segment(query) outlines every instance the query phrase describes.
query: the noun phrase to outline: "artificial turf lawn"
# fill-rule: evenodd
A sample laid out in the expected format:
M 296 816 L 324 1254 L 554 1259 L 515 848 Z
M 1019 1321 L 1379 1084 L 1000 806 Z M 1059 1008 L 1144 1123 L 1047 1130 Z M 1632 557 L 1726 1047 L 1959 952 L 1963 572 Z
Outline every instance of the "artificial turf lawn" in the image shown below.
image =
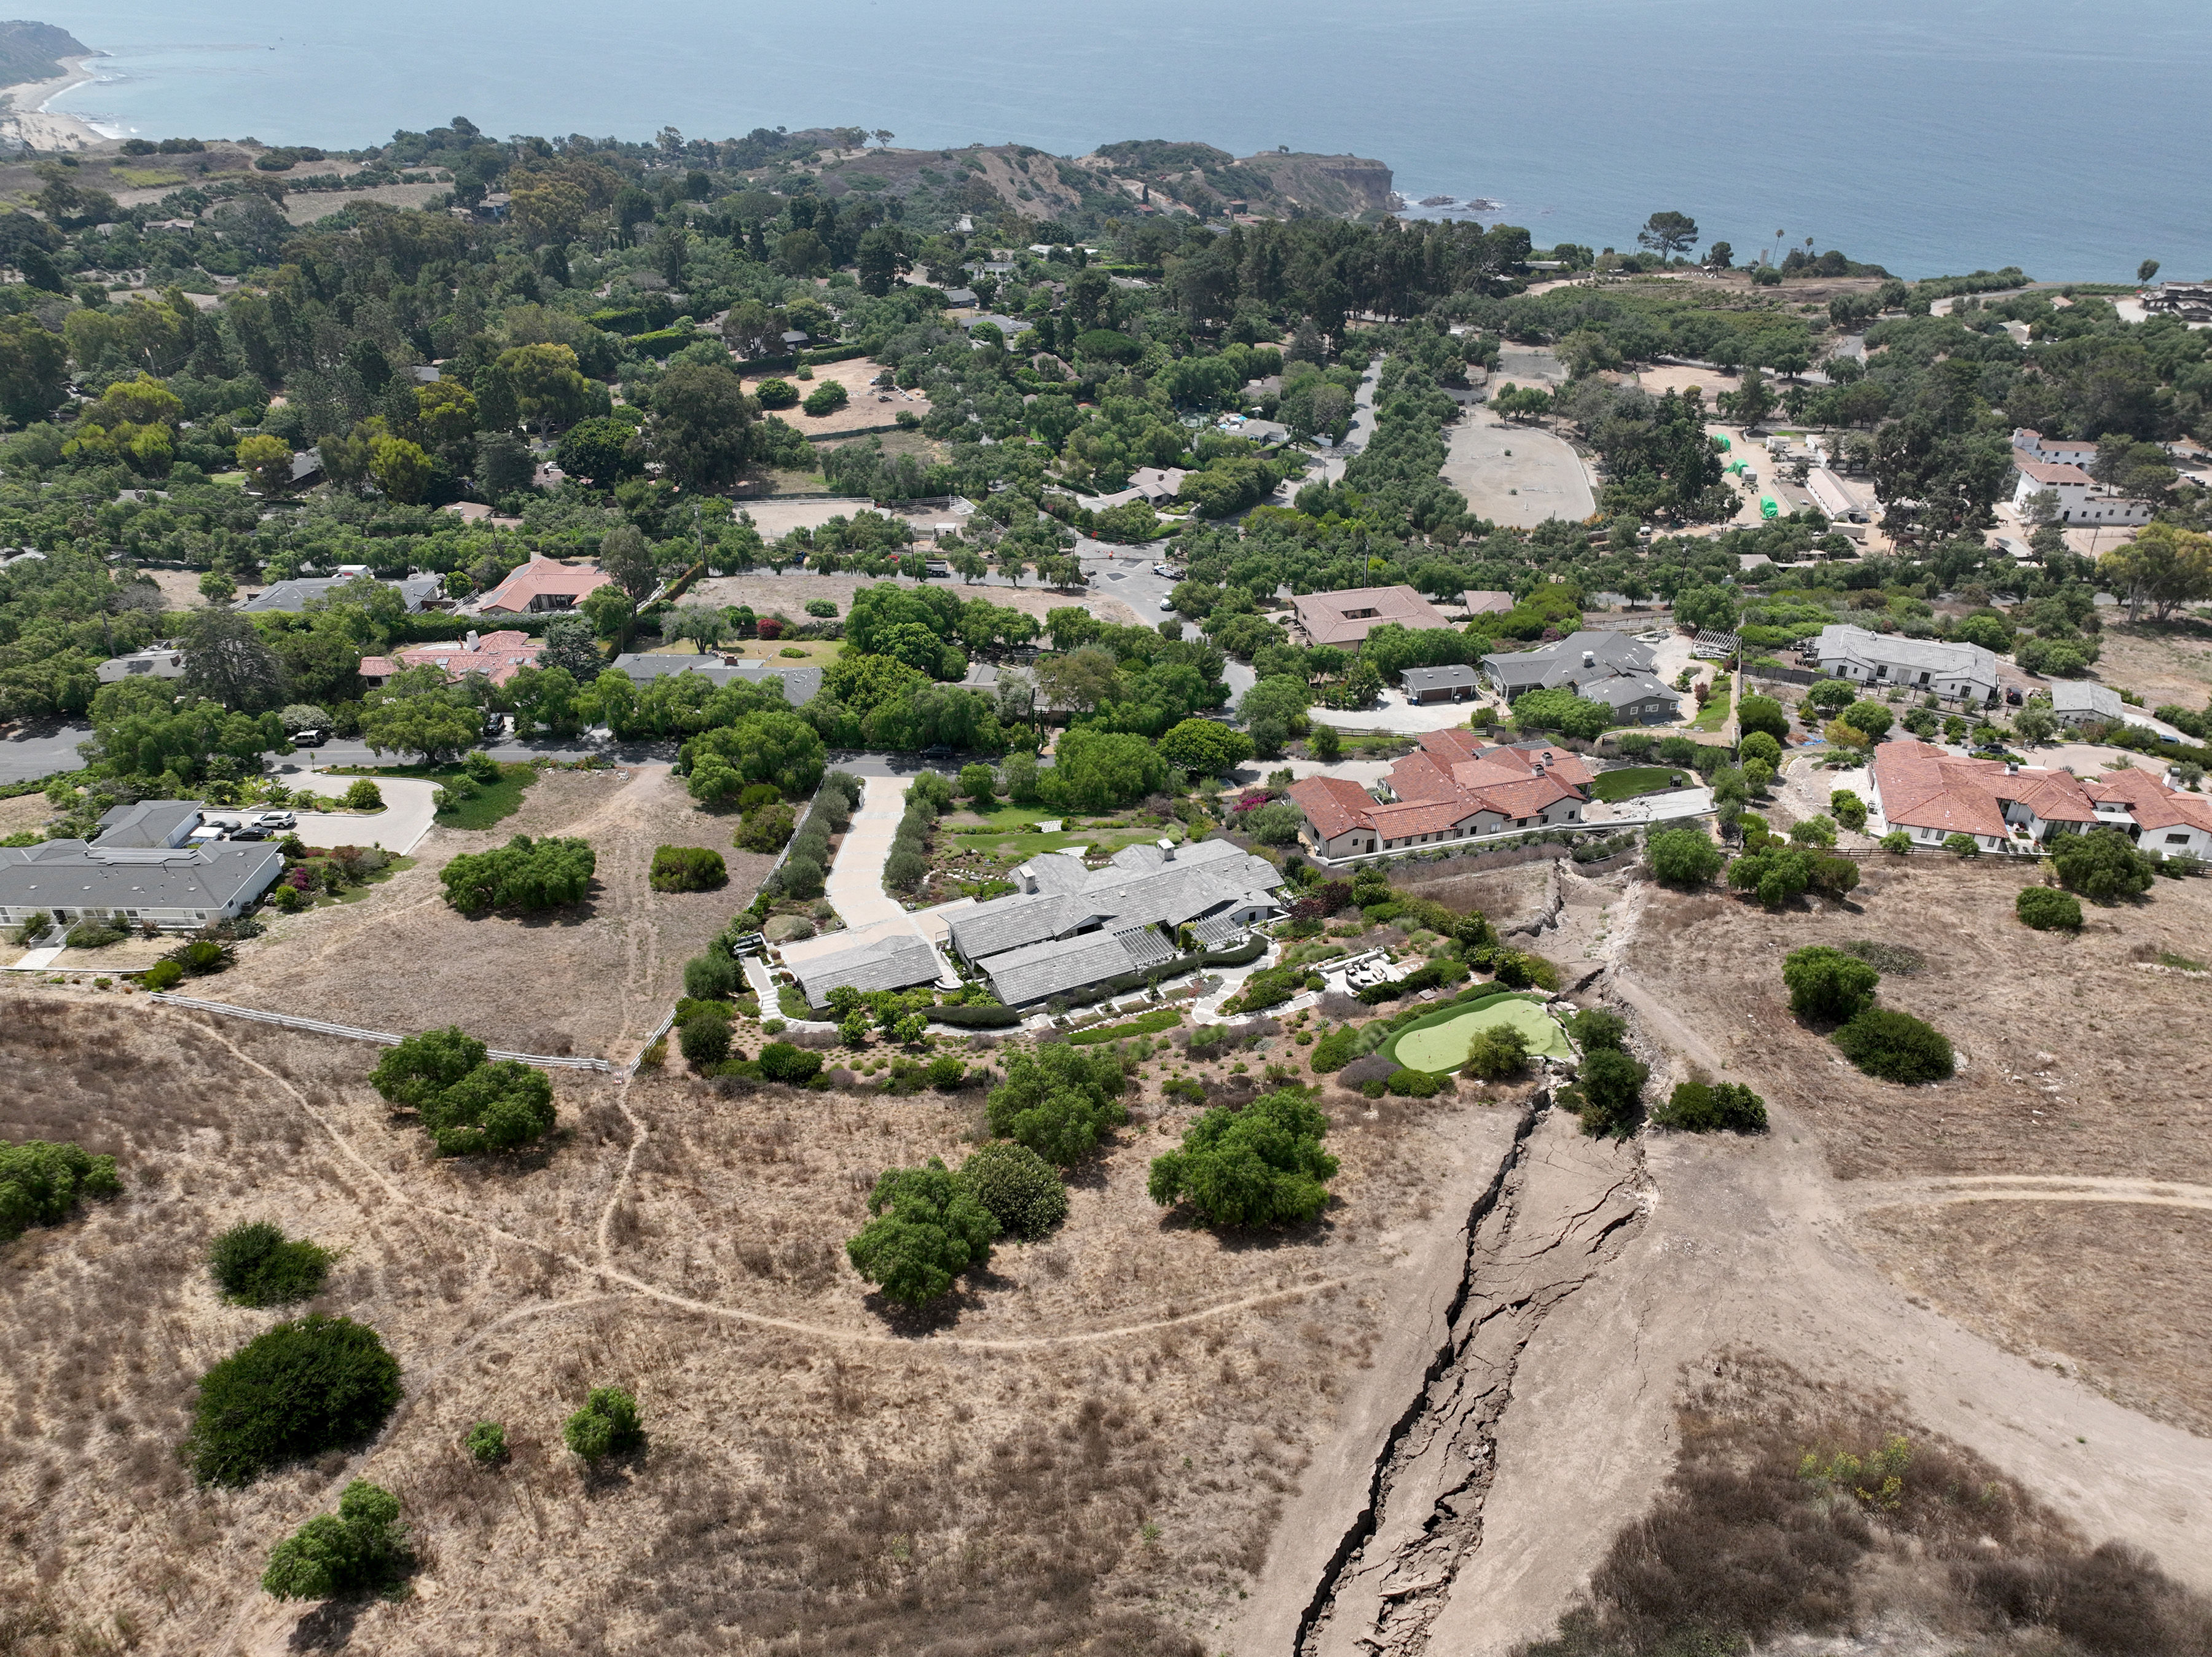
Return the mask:
M 1632 767 L 1601 773 L 1594 779 L 1589 792 L 1594 798 L 1608 802 L 1616 802 L 1648 793 L 1667 790 L 1675 786 L 1674 780 L 1684 773 L 1668 767 Z
M 1406 1068 L 1440 1073 L 1455 1070 L 1465 1061 L 1469 1043 L 1479 1029 L 1498 1023 L 1509 1023 L 1522 1029 L 1532 1056 L 1570 1057 L 1571 1051 L 1561 1027 L 1543 1010 L 1542 1003 L 1518 994 L 1506 993 L 1475 1003 L 1455 1005 L 1401 1029 L 1380 1049 L 1382 1055 Z

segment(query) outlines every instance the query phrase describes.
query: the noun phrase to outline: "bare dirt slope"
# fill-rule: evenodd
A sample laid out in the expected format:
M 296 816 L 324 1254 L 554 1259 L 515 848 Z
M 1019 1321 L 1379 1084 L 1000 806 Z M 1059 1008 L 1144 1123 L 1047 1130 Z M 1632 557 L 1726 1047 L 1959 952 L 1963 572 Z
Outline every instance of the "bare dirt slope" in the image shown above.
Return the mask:
M 268 937 L 243 946 L 235 968 L 195 988 L 207 998 L 401 1034 L 458 1022 L 492 1046 L 525 1052 L 609 1056 L 624 1061 L 680 992 L 682 968 L 750 896 L 772 859 L 730 847 L 731 818 L 700 812 L 664 763 L 621 771 L 547 771 L 531 786 L 518 813 L 486 832 L 434 829 L 416 850 L 417 863 L 354 903 L 274 920 Z M 596 888 L 586 906 L 544 918 L 463 917 L 445 904 L 438 873 L 453 855 L 504 844 L 514 835 L 583 836 L 597 853 Z M 647 883 L 653 853 L 659 843 L 709 846 L 725 856 L 732 882 L 719 891 L 680 895 L 653 893 Z
M 1045 1243 L 1006 1247 L 942 1318 L 891 1316 L 854 1276 L 841 1251 L 882 1166 L 963 1155 L 976 1094 L 860 1097 L 766 1087 L 749 1095 L 653 1073 L 634 1084 L 556 1077 L 563 1128 L 548 1150 L 505 1167 L 441 1161 L 364 1086 L 364 1048 L 90 993 L 39 991 L 0 1007 L 0 1058 L 18 1083 L 0 1103 L 0 1138 L 70 1138 L 118 1155 L 125 1194 L 0 1248 L 0 1334 L 14 1409 L 0 1415 L 0 1607 L 32 1657 L 123 1636 L 144 1653 L 722 1651 L 790 1638 L 811 1649 L 1203 1654 L 1249 1592 L 1281 1497 L 1393 1336 L 1427 1265 L 1464 1222 L 1434 1199 L 1508 1136 L 1509 1114 L 1467 1100 L 1339 1112 L 1340 1207 L 1314 1229 L 1223 1239 L 1163 1216 L 1143 1195 L 1157 1100 L 1074 1187 L 1069 1222 Z M 198 1374 L 279 1315 L 219 1304 L 199 1263 L 213 1234 L 252 1217 L 347 1250 L 314 1307 L 377 1327 L 403 1365 L 406 1401 L 375 1442 L 224 1492 L 193 1491 L 173 1454 Z M 362 1475 L 398 1492 L 424 1560 L 406 1603 L 280 1606 L 255 1586 L 268 1550 Z M 647 1453 L 587 1478 L 561 1447 L 559 1424 L 593 1384 L 634 1387 L 653 1441 Z M 493 1473 L 469 1464 L 458 1440 L 484 1418 L 505 1423 L 515 1456 Z

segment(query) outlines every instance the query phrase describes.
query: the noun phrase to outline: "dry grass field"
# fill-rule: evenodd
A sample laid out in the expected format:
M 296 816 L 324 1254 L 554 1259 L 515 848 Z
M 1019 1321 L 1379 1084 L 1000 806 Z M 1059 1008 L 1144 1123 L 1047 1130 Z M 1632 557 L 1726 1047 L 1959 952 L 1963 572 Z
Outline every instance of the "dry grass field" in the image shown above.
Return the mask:
M 2212 932 L 2212 883 L 2160 881 L 2142 903 L 2087 910 L 2080 937 L 2030 932 L 2013 917 L 2013 899 L 2033 872 L 2008 864 L 1872 860 L 1851 905 L 1771 915 L 1737 898 L 1652 892 L 1623 968 L 1726 1060 L 1726 1078 L 1746 1080 L 1815 1133 L 1858 1218 L 1860 1242 L 1897 1283 L 2010 1350 L 2079 1370 L 2116 1399 L 2202 1433 L 2212 1423 L 2212 1374 L 2203 1335 L 2212 1279 L 2203 1245 L 2212 1196 L 2212 1065 L 2203 1038 L 2212 1014 L 2212 976 L 2156 967 L 2159 951 L 2203 953 Z M 1929 1020 L 1956 1044 L 1960 1072 L 1949 1082 L 1906 1089 L 1864 1077 L 1789 1013 L 1779 968 L 1790 949 L 1869 938 L 1918 950 L 1924 969 L 1882 980 L 1881 1002 Z
M 241 949 L 237 967 L 197 988 L 207 998 L 403 1034 L 457 1022 L 494 1047 L 534 1053 L 603 1055 L 625 1062 L 681 991 L 682 967 L 748 901 L 772 859 L 731 847 L 734 817 L 699 811 L 665 764 L 621 771 L 547 771 L 531 786 L 517 814 L 481 834 L 438 829 L 416 850 L 417 863 L 349 904 L 271 919 L 268 936 Z M 463 917 L 445 904 L 438 873 L 453 855 L 504 844 L 514 835 L 584 836 L 597 852 L 596 890 L 585 906 L 545 918 Z M 647 880 L 654 847 L 661 843 L 711 847 L 726 858 L 731 883 L 719 891 L 676 895 L 651 892 Z
M 0 1058 L 16 1081 L 0 1108 L 0 1138 L 65 1138 L 118 1156 L 125 1193 L 0 1248 L 1 1330 L 12 1408 L 0 1417 L 0 1651 L 225 1652 L 1160 1652 L 1197 1657 L 1257 1569 L 1277 1506 L 1391 1315 L 1394 1278 L 1437 1226 L 1432 1185 L 1465 1156 L 1462 1125 L 1497 1108 L 1461 1098 L 1417 1103 L 1332 1096 L 1340 1202 L 1322 1224 L 1276 1235 L 1222 1239 L 1164 1216 L 1144 1196 L 1145 1168 L 1188 1113 L 1161 1111 L 1157 1062 L 1113 1150 L 1076 1179 L 1067 1223 L 1045 1242 L 1008 1247 L 939 1316 L 896 1315 L 868 1293 L 842 1255 L 881 1167 L 966 1153 L 978 1094 L 891 1097 L 714 1084 L 652 1071 L 635 1083 L 556 1076 L 562 1126 L 550 1148 L 507 1166 L 437 1161 L 364 1083 L 373 1049 L 158 1008 L 142 998 L 41 989 L 0 1005 Z M 202 1264 L 209 1239 L 239 1220 L 265 1218 L 345 1253 L 313 1308 L 374 1326 L 402 1363 L 406 1400 L 375 1442 L 227 1491 L 195 1490 L 175 1455 L 198 1374 L 281 1315 L 221 1303 Z M 404 1602 L 285 1607 L 256 1587 L 267 1550 L 362 1475 L 398 1492 L 424 1562 Z M 645 1453 L 588 1476 L 560 1444 L 559 1423 L 593 1384 L 634 1387 L 651 1438 Z M 500 1471 L 477 1470 L 459 1440 L 480 1418 L 505 1423 L 516 1454 Z M 364 935 L 401 960 L 411 911 Z M 565 965 L 528 970 L 539 994 L 573 995 Z
M 696 584 L 691 594 L 699 603 L 723 606 L 750 604 L 758 612 L 803 619 L 807 600 L 827 598 L 837 604 L 841 616 L 849 612 L 854 593 L 860 586 L 876 584 L 867 576 L 826 575 L 793 571 L 779 575 L 763 567 L 744 574 L 709 578 Z M 981 597 L 999 606 L 1015 609 L 1042 619 L 1053 609 L 1079 605 L 1103 621 L 1116 625 L 1151 624 L 1156 617 L 1141 617 L 1124 602 L 1107 596 L 1064 591 L 1036 584 L 1032 576 L 1020 587 L 951 581 L 945 587 L 963 601 Z M 855 501 L 846 513 L 868 509 L 866 502 Z
M 2149 708 L 2170 703 L 2201 712 L 2212 696 L 2212 627 L 2202 622 L 2184 621 L 2163 627 L 2149 622 L 2132 626 L 2123 622 L 2107 623 L 2100 634 L 2102 647 L 2095 674 L 2105 682 L 2140 694 Z

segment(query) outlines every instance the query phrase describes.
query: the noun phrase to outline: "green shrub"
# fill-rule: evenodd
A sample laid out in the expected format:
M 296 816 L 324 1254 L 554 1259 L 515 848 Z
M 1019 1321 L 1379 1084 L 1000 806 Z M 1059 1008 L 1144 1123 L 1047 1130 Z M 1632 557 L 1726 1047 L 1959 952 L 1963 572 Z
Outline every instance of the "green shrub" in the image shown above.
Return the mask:
M 1478 1030 L 1471 1040 L 1465 1065 L 1465 1074 L 1486 1081 L 1504 1080 L 1520 1074 L 1528 1058 L 1528 1042 L 1524 1033 L 1516 1027 L 1502 1023 L 1491 1025 Z
M 611 1454 L 623 1454 L 642 1445 L 646 1439 L 635 1397 L 624 1388 L 605 1387 L 591 1389 L 586 1404 L 567 1418 L 563 1425 L 563 1440 L 569 1450 L 587 1462 L 596 1462 Z
M 170 950 L 162 959 L 177 967 L 183 974 L 189 976 L 210 975 L 227 969 L 234 961 L 234 948 L 227 942 L 206 938 L 194 938 Z
M 1691 888 L 1705 885 L 1720 871 L 1724 858 L 1719 847 L 1702 828 L 1685 828 L 1665 831 L 1650 837 L 1647 849 L 1655 877 L 1667 884 Z
M 2051 853 L 2060 883 L 2067 889 L 2101 903 L 2146 892 L 2154 878 L 2152 859 L 2137 851 L 2124 833 L 2111 828 L 2099 828 L 2084 834 L 2058 835 L 2052 843 Z
M 738 962 L 720 944 L 714 944 L 702 955 L 686 961 L 684 975 L 685 997 L 703 1001 L 728 996 L 736 989 L 743 976 Z
M 913 891 L 928 874 L 928 861 L 921 853 L 905 844 L 896 846 L 884 864 L 884 878 L 886 885 L 896 891 Z
M 1869 1007 L 1859 1012 L 1834 1034 L 1832 1039 L 1848 1059 L 1863 1072 L 1883 1079 L 1909 1083 L 1943 1079 L 1954 1074 L 1954 1062 L 1951 1044 L 1943 1035 L 1920 1020 L 1904 1013 Z
M 319 1515 L 271 1551 L 261 1583 L 264 1590 L 279 1599 L 327 1599 L 392 1587 L 413 1569 L 416 1563 L 405 1527 L 399 1523 L 399 1502 L 390 1491 L 365 1479 L 354 1479 L 342 1495 L 337 1516 Z
M 355 780 L 341 798 L 341 804 L 347 809 L 363 811 L 374 811 L 384 809 L 384 802 L 379 786 L 367 777 Z
M 819 859 L 801 855 L 793 850 L 779 871 L 780 882 L 784 895 L 796 901 L 810 901 L 821 895 L 824 889 L 824 865 Z
M 497 1422 L 482 1421 L 473 1426 L 464 1441 L 465 1448 L 472 1459 L 481 1466 L 493 1466 L 505 1460 L 509 1452 L 504 1427 Z
M 1569 1022 L 1570 1030 L 1577 1043 L 1585 1053 L 1601 1049 L 1625 1050 L 1628 1028 L 1626 1019 L 1606 1008 L 1591 1008 L 1575 1014 Z
M 276 1325 L 208 1370 L 199 1383 L 193 1422 L 183 1448 L 200 1484 L 241 1486 L 270 1467 L 363 1441 L 380 1428 L 400 1399 L 399 1366 L 374 1330 L 345 1318 L 316 1314 Z
M 726 883 L 727 875 L 724 859 L 719 853 L 708 847 L 661 846 L 656 848 L 650 871 L 649 883 L 653 890 L 664 892 L 691 892 L 717 889 Z
M 384 1053 L 369 1079 L 387 1102 L 415 1109 L 441 1155 L 471 1156 L 515 1149 L 541 1138 L 555 1126 L 556 1116 L 550 1082 L 544 1073 L 516 1059 L 486 1063 L 487 1047 L 453 1026 L 409 1037 Z
M 534 841 L 528 835 L 515 835 L 506 847 L 479 853 L 461 853 L 450 859 L 441 874 L 447 901 L 459 913 L 472 916 L 495 909 L 531 913 L 580 902 L 586 896 L 595 871 L 596 856 L 587 841 L 575 838 L 546 838 Z
M 309 1298 L 319 1290 L 337 1253 L 305 1241 L 288 1241 L 278 1225 L 264 1221 L 236 1224 L 216 1238 L 208 1257 L 211 1273 L 227 1297 L 235 1303 L 256 1308 L 287 1303 Z
M 1789 719 L 1786 711 L 1776 698 L 1762 695 L 1750 695 L 1743 697 L 1737 707 L 1738 729 L 1746 733 L 1764 733 L 1775 739 L 1786 738 L 1789 729 Z
M 960 1272 L 988 1266 L 992 1242 L 1000 1233 L 1000 1222 L 966 1185 L 934 1157 L 926 1168 L 885 1170 L 867 1200 L 872 1219 L 847 1245 L 848 1256 L 862 1278 L 878 1284 L 887 1297 L 904 1304 L 921 1305 L 947 1292 Z
M 1187 1129 L 1179 1149 L 1153 1160 L 1148 1179 L 1148 1192 L 1155 1204 L 1170 1207 L 1187 1200 L 1207 1224 L 1216 1226 L 1275 1225 L 1310 1222 L 1324 1211 L 1330 1199 L 1326 1182 L 1338 1172 L 1338 1160 L 1320 1148 L 1328 1121 L 1300 1089 L 1288 1089 L 1260 1097 L 1239 1112 L 1220 1108 L 1207 1111 Z
M 1793 1014 L 1800 1017 L 1833 1022 L 1846 1021 L 1872 1004 L 1881 975 L 1873 965 L 1832 947 L 1814 945 L 1793 950 L 1786 958 L 1782 970 Z
M 127 931 L 110 924 L 104 919 L 88 919 L 78 921 L 68 932 L 65 941 L 67 948 L 89 950 L 103 948 L 125 940 L 130 935 Z
M 764 410 L 774 410 L 793 407 L 799 402 L 799 392 L 790 382 L 779 377 L 771 377 L 759 381 L 752 394 Z
M 57 1224 L 68 1217 L 82 1198 L 114 1195 L 120 1191 L 113 1156 L 88 1154 L 75 1143 L 33 1140 L 16 1144 L 0 1142 L 0 1241 L 12 1241 L 30 1226 Z
M 1441 1078 L 1424 1071 L 1401 1067 L 1385 1078 L 1385 1091 L 1395 1096 L 1427 1098 L 1433 1096 L 1441 1090 L 1443 1083 Z
M 1961 859 L 1973 859 L 1981 855 L 1981 849 L 1975 836 L 1960 831 L 1948 835 L 1943 843 L 1943 849 Z
M 997 1222 L 1002 1235 L 1030 1241 L 1042 1236 L 1065 1220 L 1068 1205 L 1066 1187 L 1056 1168 L 1029 1148 L 1006 1141 L 994 1141 L 983 1145 L 968 1157 L 958 1171 L 958 1180 Z
M 1731 1083 L 1706 1083 L 1694 1081 L 1677 1084 L 1668 1101 L 1653 1110 L 1650 1120 L 1659 1126 L 1680 1131 L 1701 1132 L 1720 1130 L 1744 1132 L 1766 1132 L 1768 1123 L 1764 1099 L 1742 1084 Z
M 1120 1061 L 1112 1053 L 1091 1053 L 1063 1042 L 1037 1049 L 1015 1051 L 1009 1055 L 1005 1081 L 988 1096 L 988 1120 L 993 1133 L 1025 1145 L 1048 1160 L 1064 1168 L 1093 1155 L 1107 1134 L 1127 1121 L 1127 1110 L 1118 1101 L 1125 1080 Z
M 149 991 L 160 992 L 172 990 L 185 977 L 183 967 L 175 961 L 164 959 L 157 962 L 140 974 L 139 982 L 142 987 Z
M 1357 1032 L 1352 1025 L 1346 1025 L 1322 1036 L 1315 1044 L 1310 1058 L 1311 1067 L 1316 1074 L 1328 1074 L 1341 1070 L 1356 1056 L 1352 1047 Z
M 967 1068 L 963 1062 L 950 1054 L 942 1054 L 932 1059 L 927 1067 L 926 1078 L 928 1086 L 940 1091 L 949 1091 L 957 1089 L 967 1080 Z
M 2084 921 L 2079 899 L 2066 892 L 2046 887 L 2030 887 L 2020 892 L 2015 901 L 2015 915 L 2023 923 L 2037 930 L 2078 930 Z
M 731 1031 L 727 1018 L 702 1015 L 695 1017 L 678 1027 L 678 1047 L 686 1062 L 696 1070 L 721 1062 L 731 1054 Z
M 1832 790 L 1830 803 L 1830 811 L 1835 820 L 1844 827 L 1854 832 L 1863 832 L 1868 818 L 1868 810 L 1863 801 L 1851 790 Z
M 1633 1132 L 1640 1106 L 1643 1084 L 1649 1076 L 1649 1069 L 1621 1051 L 1601 1049 L 1585 1057 L 1574 1085 L 1561 1091 L 1560 1103 L 1579 1114 L 1583 1132 L 1588 1136 L 1624 1138 Z
M 819 1053 L 785 1042 L 771 1042 L 763 1047 L 758 1060 L 763 1078 L 799 1086 L 811 1081 L 822 1069 L 823 1061 Z
M 770 856 L 782 848 L 794 833 L 795 816 L 792 806 L 770 802 L 748 811 L 732 839 L 736 848 Z
M 1772 768 L 1778 768 L 1782 754 L 1781 744 L 1775 736 L 1762 728 L 1748 731 L 1739 744 L 1739 755 L 1746 762 L 1755 758 Z
M 1882 835 L 1878 843 L 1883 851 L 1895 854 L 1907 854 L 1911 849 L 1911 838 L 1907 830 L 1894 828 Z

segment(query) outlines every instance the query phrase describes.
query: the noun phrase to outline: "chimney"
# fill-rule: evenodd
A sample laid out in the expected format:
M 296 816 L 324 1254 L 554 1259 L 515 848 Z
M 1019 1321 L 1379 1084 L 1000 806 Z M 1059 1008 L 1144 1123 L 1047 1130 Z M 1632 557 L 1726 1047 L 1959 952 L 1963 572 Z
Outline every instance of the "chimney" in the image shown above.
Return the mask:
M 1158 842 L 1158 846 L 1163 864 L 1172 862 L 1175 858 L 1176 848 L 1173 841 L 1163 836 Z
M 1033 895 L 1038 891 L 1037 879 L 1034 870 L 1025 866 L 1020 872 L 1023 890 L 1025 894 Z
M 1595 665 L 1595 654 L 1594 650 L 1585 650 L 1583 653 L 1583 665 L 1586 668 L 1593 668 Z
M 479 636 L 477 630 L 471 629 L 465 634 L 465 649 L 470 652 L 474 652 L 478 648 Z

